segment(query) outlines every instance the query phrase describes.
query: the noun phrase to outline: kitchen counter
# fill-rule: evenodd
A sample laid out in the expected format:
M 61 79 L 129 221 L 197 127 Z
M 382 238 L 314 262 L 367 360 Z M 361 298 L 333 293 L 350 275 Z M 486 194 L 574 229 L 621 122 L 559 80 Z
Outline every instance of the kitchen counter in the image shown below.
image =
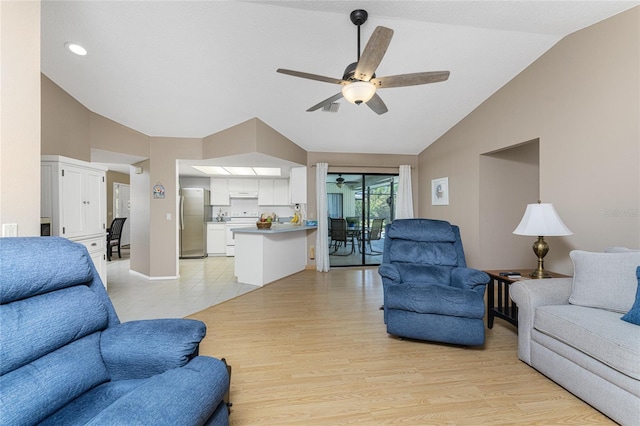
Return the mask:
M 237 234 L 241 233 L 260 234 L 270 234 L 292 232 L 307 230 L 312 230 L 317 228 L 317 226 L 304 226 L 284 223 L 282 224 L 277 224 L 273 223 L 270 229 L 259 229 L 256 227 L 244 227 L 231 230 Z
M 305 269 L 307 260 L 307 235 L 316 229 L 316 226 L 301 226 L 290 224 L 273 224 L 271 229 L 257 229 L 257 226 L 232 229 L 235 240 L 235 274 L 239 282 L 258 286 L 262 286 L 269 283 L 301 271 Z

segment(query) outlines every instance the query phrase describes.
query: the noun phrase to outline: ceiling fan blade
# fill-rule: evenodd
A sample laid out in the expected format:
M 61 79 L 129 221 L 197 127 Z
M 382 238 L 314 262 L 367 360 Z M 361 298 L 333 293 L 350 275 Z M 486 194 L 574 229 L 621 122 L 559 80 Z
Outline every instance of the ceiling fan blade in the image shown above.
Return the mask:
M 366 103 L 374 112 L 375 112 L 379 115 L 386 113 L 388 110 L 387 106 L 385 104 L 382 100 L 377 93 Z
M 364 81 L 368 81 L 372 78 L 386 51 L 391 41 L 393 34 L 393 30 L 379 25 L 374 31 L 367 44 L 359 60 L 355 71 L 354 78 Z
M 370 81 L 378 88 L 387 88 L 411 86 L 445 81 L 449 78 L 450 72 L 448 71 L 437 71 L 433 72 L 423 72 L 375 78 Z
M 317 110 L 338 100 L 343 97 L 342 93 L 340 91 L 339 93 L 331 97 L 326 99 L 315 105 L 306 110 L 307 112 L 311 112 Z
M 280 73 L 302 78 L 331 83 L 335 84 L 339 84 L 343 85 L 349 83 L 341 79 L 338 79 L 319 75 L 308 73 L 285 69 L 277 69 L 277 72 Z

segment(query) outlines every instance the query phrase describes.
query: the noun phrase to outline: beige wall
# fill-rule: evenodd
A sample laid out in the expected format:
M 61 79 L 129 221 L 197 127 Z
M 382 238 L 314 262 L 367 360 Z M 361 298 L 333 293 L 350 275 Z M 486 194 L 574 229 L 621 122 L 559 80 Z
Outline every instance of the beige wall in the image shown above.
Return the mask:
M 202 158 L 206 159 L 251 153 L 260 153 L 298 164 L 306 164 L 306 151 L 284 136 L 257 118 L 253 118 L 244 122 L 206 137 L 203 140 Z
M 449 220 L 460 225 L 469 263 L 476 267 L 535 267 L 530 237 L 518 237 L 512 250 L 521 250 L 524 256 L 532 256 L 525 264 L 507 265 L 502 263 L 500 251 L 493 251 L 495 241 L 487 241 L 485 236 L 511 233 L 518 221 L 502 225 L 492 224 L 481 232 L 482 222 L 480 195 L 487 190 L 480 178 L 480 167 L 482 155 L 535 139 L 539 139 L 539 195 L 543 202 L 552 202 L 569 228 L 574 232 L 574 236 L 549 238 L 551 249 L 545 260 L 547 269 L 571 274 L 573 268 L 567 253 L 572 249 L 599 251 L 610 245 L 640 246 L 640 101 L 640 8 L 635 8 L 565 38 L 419 155 L 420 193 L 419 215 Z M 431 206 L 429 181 L 442 176 L 449 176 L 450 206 Z M 515 190 L 507 185 L 496 187 L 506 200 Z M 505 180 L 524 180 L 515 169 Z M 525 205 L 518 199 L 519 208 L 524 211 Z
M 150 198 L 150 216 L 148 216 L 150 231 L 150 266 L 153 277 L 158 278 L 179 276 L 178 249 L 178 187 L 177 159 L 200 159 L 202 155 L 202 139 L 174 138 L 151 138 L 150 151 L 150 185 L 147 190 Z M 160 182 L 165 188 L 165 199 L 154 199 L 152 195 L 152 187 Z M 171 215 L 169 220 L 167 215 Z
M 90 148 L 130 155 L 149 159 L 150 137 L 92 112 L 89 118 L 89 132 Z
M 0 6 L 0 65 L 1 69 L 0 94 L 0 224 L 17 224 L 18 236 L 40 236 L 40 135 L 41 131 L 40 108 L 40 2 L 1 1 Z
M 147 277 L 153 277 L 151 266 L 150 229 L 151 203 L 151 198 L 150 193 L 152 187 L 150 175 L 150 160 L 147 160 L 134 164 L 134 167 L 140 167 L 142 171 L 140 174 L 136 173 L 130 175 L 130 198 L 131 202 L 130 215 L 130 269 Z
M 90 130 L 89 126 L 91 112 L 74 98 L 42 74 L 41 79 L 42 94 L 41 103 L 42 135 L 42 142 L 41 147 L 43 155 L 60 155 L 89 162 L 91 161 L 91 147 L 88 142 L 90 138 Z

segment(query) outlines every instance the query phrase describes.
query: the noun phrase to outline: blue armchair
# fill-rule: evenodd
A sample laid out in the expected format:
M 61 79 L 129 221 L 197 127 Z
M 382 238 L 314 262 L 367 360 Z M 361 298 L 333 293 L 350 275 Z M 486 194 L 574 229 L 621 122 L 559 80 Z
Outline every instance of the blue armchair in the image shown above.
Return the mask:
M 467 268 L 458 227 L 445 221 L 425 219 L 399 219 L 386 226 L 383 257 L 379 272 L 382 278 L 384 297 L 384 318 L 388 333 L 401 337 L 464 345 L 482 345 L 484 341 L 484 292 L 490 277 L 482 271 Z
M 111 425 L 228 425 L 228 408 L 224 398 L 229 389 L 229 376 L 226 364 L 221 360 L 197 355 L 198 346 L 207 331 L 203 322 L 191 320 L 173 319 L 120 322 L 88 253 L 84 246 L 59 237 L 34 237 L 30 238 L 0 238 L 0 424 L 13 425 L 49 424 L 54 425 L 80 424 Z

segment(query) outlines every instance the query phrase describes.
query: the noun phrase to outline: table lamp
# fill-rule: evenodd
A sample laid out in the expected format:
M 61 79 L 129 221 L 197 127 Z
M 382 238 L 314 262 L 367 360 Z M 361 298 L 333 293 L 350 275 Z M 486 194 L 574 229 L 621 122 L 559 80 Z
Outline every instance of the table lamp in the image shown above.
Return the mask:
M 538 257 L 537 269 L 529 275 L 533 278 L 550 278 L 551 274 L 544 270 L 544 262 L 543 260 L 549 249 L 548 243 L 544 241 L 544 236 L 565 236 L 573 234 L 563 222 L 559 216 L 551 203 L 541 203 L 539 200 L 537 204 L 528 204 L 522 220 L 513 233 L 517 235 L 536 236 L 539 238 L 533 243 L 533 251 Z

